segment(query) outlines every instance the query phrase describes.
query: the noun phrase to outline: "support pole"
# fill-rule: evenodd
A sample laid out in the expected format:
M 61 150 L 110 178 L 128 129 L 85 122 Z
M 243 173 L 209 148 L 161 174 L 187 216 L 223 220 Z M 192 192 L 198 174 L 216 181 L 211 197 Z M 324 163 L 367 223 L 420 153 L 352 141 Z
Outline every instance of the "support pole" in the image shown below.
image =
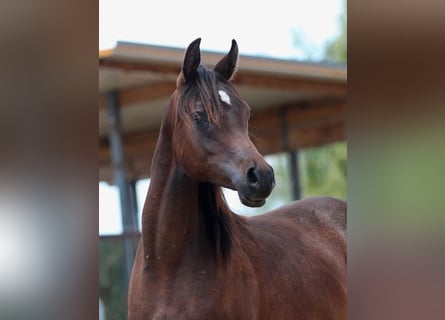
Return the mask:
M 290 186 L 293 200 L 297 200 L 301 198 L 301 193 L 299 173 L 298 154 L 297 150 L 290 150 L 288 139 L 287 111 L 286 106 L 281 109 L 280 115 L 281 137 L 281 143 L 282 149 L 288 151 L 288 157 L 290 172 Z
M 289 151 L 289 160 L 290 166 L 291 176 L 292 194 L 293 200 L 299 200 L 301 197 L 301 192 L 299 174 L 298 152 L 296 151 Z
M 134 198 L 135 198 L 134 190 L 131 186 L 127 178 L 122 135 L 122 130 L 117 93 L 113 91 L 106 94 L 108 121 L 109 139 L 112 165 L 114 169 L 114 181 L 119 190 L 123 230 L 124 234 L 137 231 L 137 215 Z M 125 280 L 128 285 L 134 259 L 135 255 L 134 240 L 130 238 L 124 238 L 123 242 L 124 250 L 124 260 Z
M 132 207 L 133 216 L 134 220 L 132 222 L 132 231 L 135 232 L 139 232 L 139 224 L 138 226 L 139 218 L 138 213 L 139 211 L 137 197 L 136 180 L 131 180 L 129 184 L 130 186 L 130 191 Z

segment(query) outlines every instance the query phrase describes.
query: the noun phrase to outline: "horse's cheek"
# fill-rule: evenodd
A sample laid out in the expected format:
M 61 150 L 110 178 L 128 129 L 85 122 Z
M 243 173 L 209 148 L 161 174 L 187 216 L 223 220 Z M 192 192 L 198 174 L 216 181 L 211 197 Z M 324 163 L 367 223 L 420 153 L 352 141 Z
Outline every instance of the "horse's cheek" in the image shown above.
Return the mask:
M 201 176 L 204 169 L 202 165 L 203 161 L 203 155 L 195 148 L 193 144 L 188 143 L 185 140 L 182 144 L 180 143 L 176 149 L 176 157 L 180 165 L 187 174 L 191 176 L 196 178 Z
M 184 162 L 185 161 L 190 158 L 190 157 L 193 153 L 193 145 L 189 143 L 190 142 L 185 139 L 181 141 L 176 141 L 175 148 L 176 152 L 176 157 L 182 165 Z

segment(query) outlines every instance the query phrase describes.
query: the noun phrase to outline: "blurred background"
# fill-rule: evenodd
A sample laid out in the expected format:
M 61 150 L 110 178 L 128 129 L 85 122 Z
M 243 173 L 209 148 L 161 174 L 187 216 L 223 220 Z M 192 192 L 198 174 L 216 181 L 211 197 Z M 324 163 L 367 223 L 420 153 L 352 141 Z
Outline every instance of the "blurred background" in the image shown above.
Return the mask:
M 202 1 L 179 3 L 164 1 L 155 5 L 136 1 L 99 1 L 99 16 L 99 295 L 106 319 L 126 319 L 126 301 L 128 278 L 140 234 L 141 212 L 149 183 L 151 159 L 156 141 L 161 115 L 180 69 L 185 48 L 194 38 L 201 37 L 202 62 L 210 67 L 228 51 L 232 37 L 237 40 L 240 51 L 238 71 L 233 81 L 235 87 L 252 108 L 253 116 L 249 125 L 252 140 L 274 169 L 276 176 L 276 187 L 264 206 L 256 209 L 245 207 L 239 202 L 236 192 L 225 190 L 226 199 L 234 212 L 250 216 L 260 214 L 296 199 L 317 195 L 327 195 L 346 200 L 346 170 L 347 164 L 345 115 L 346 111 L 346 0 L 304 2 L 279 0 L 273 7 L 249 1 L 244 2 L 226 1 L 222 7 Z

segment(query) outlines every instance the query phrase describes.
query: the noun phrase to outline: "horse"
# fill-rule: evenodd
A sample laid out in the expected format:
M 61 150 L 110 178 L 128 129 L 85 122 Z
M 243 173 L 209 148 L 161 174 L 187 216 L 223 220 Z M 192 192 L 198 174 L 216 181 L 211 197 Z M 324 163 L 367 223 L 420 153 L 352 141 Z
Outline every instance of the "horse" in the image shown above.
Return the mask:
M 200 37 L 189 45 L 185 52 L 182 68 L 176 82 L 176 88 L 165 108 L 151 169 L 151 180 L 142 213 L 142 232 L 133 267 L 128 292 L 128 319 L 203 319 L 207 320 L 230 319 L 324 319 L 346 319 L 346 203 L 330 197 L 315 197 L 299 200 L 259 216 L 245 217 L 232 212 L 226 203 L 221 187 L 236 190 L 242 203 L 251 207 L 262 206 L 275 185 L 274 170 L 264 159 L 249 138 L 248 127 L 250 108 L 230 83 L 238 63 L 238 45 L 234 39 L 228 53 L 211 69 L 201 65 Z

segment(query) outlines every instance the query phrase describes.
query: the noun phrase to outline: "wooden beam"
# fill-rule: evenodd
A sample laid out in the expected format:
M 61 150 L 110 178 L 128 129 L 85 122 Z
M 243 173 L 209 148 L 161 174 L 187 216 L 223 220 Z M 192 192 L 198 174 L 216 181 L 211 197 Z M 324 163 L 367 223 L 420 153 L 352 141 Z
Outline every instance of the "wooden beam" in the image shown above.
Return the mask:
M 256 87 L 263 87 L 272 89 L 274 88 L 307 93 L 312 94 L 332 95 L 339 96 L 346 96 L 347 90 L 346 82 L 335 82 L 323 80 L 317 80 L 305 78 L 287 77 L 280 77 L 250 72 L 243 72 L 239 71 L 235 76 L 232 82 L 239 85 L 246 85 Z
M 321 146 L 322 145 L 345 140 L 346 137 L 345 132 L 345 124 L 342 122 L 336 122 L 334 123 L 328 123 L 321 126 L 302 128 L 299 129 L 294 127 L 289 128 L 288 133 L 288 139 L 287 148 L 283 148 L 282 143 L 282 137 L 280 132 L 273 131 L 266 136 L 256 136 L 252 140 L 261 154 L 265 155 L 311 147 Z
M 272 89 L 274 88 L 320 95 L 325 96 L 330 96 L 334 98 L 345 98 L 347 93 L 346 85 L 335 83 L 324 83 L 312 82 L 305 80 L 285 79 L 281 78 L 253 77 L 241 75 L 237 75 L 233 81 L 237 85 L 241 85 L 261 87 Z M 173 81 L 164 81 L 159 83 L 135 87 L 119 89 L 118 93 L 118 97 L 121 107 L 125 107 L 129 105 L 144 102 L 148 102 L 159 99 L 168 97 L 173 93 L 176 88 L 176 83 Z M 99 96 L 99 109 L 105 109 L 105 102 L 104 93 Z
M 116 68 L 131 72 L 132 71 L 146 71 L 155 73 L 159 73 L 163 75 L 167 74 L 171 74 L 178 75 L 181 69 L 181 65 L 175 66 L 164 64 L 157 63 L 157 64 L 152 63 L 150 64 L 138 62 L 128 62 L 112 60 L 100 59 L 99 62 L 99 66 L 102 67 Z
M 146 102 L 170 96 L 176 88 L 175 82 L 169 81 L 164 81 L 162 82 L 138 87 L 134 87 L 122 89 L 118 91 L 118 98 L 121 108 L 132 104 L 136 104 L 142 102 Z M 99 109 L 105 109 L 105 101 L 104 94 L 101 94 L 99 98 Z
M 320 101 L 309 103 L 298 103 L 290 105 L 276 106 L 271 107 L 254 114 L 249 123 L 249 130 L 253 136 L 260 136 L 267 137 L 274 132 L 281 133 L 282 119 L 283 111 L 285 115 L 285 123 L 288 128 L 298 130 L 310 127 L 318 127 L 330 123 L 341 122 L 345 122 L 346 106 L 346 102 L 343 98 L 337 100 L 332 100 Z

